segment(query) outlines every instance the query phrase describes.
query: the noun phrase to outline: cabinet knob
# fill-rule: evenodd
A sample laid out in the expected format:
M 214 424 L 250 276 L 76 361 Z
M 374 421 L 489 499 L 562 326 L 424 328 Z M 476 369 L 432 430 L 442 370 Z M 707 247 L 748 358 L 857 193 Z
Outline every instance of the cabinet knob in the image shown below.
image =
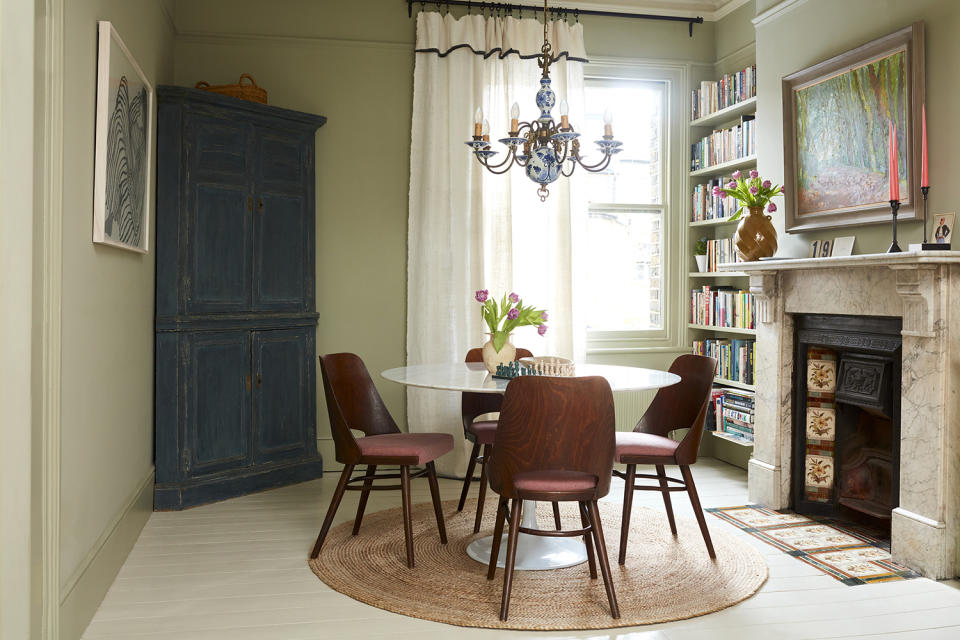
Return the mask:
M 258 211 L 261 212 L 263 211 L 264 205 L 263 200 L 262 198 L 258 198 Z
M 245 378 L 245 386 L 247 391 L 251 391 L 251 375 L 248 374 Z
M 261 373 L 258 372 L 257 377 L 257 386 L 260 387 L 262 386 L 262 380 Z

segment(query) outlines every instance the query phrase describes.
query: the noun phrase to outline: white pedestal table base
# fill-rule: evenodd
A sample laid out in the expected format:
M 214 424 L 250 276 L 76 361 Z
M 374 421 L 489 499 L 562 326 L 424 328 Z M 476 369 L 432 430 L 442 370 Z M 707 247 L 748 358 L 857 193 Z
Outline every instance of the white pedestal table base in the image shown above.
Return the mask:
M 582 537 L 547 537 L 525 534 L 521 532 L 518 536 L 517 551 L 515 563 L 515 570 L 550 570 L 574 566 L 587 561 L 587 553 Z M 493 536 L 489 536 L 473 541 L 467 548 L 467 554 L 473 559 L 485 565 L 489 565 L 493 541 Z M 531 529 L 538 529 L 535 501 L 524 501 L 520 526 Z M 504 568 L 508 534 L 503 533 L 498 558 L 497 567 Z

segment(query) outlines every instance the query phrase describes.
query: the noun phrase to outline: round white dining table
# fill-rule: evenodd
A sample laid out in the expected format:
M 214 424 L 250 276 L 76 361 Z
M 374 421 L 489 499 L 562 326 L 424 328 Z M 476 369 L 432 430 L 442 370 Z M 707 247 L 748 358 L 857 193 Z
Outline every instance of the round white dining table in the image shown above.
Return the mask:
M 403 385 L 447 391 L 503 394 L 510 380 L 492 377 L 482 362 L 416 365 L 389 369 L 381 373 L 383 378 Z M 573 566 L 587 561 L 586 548 L 581 538 L 542 537 L 520 533 L 518 541 L 515 568 L 519 570 L 547 570 Z M 664 371 L 624 366 L 577 363 L 574 368 L 577 376 L 601 376 L 607 380 L 613 391 L 646 391 L 670 386 L 680 381 L 680 376 Z M 474 540 L 467 548 L 468 555 L 479 562 L 489 565 L 493 535 Z M 537 530 L 536 501 L 524 501 L 521 526 Z M 503 534 L 498 561 L 499 568 L 504 566 L 507 534 Z

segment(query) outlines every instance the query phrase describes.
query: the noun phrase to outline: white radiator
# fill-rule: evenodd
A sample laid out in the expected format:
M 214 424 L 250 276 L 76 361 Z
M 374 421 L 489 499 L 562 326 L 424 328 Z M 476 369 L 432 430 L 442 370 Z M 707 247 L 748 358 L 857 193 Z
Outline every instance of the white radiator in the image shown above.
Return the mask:
M 616 427 L 618 431 L 632 431 L 635 426 L 654 398 L 656 390 L 629 392 L 614 392 Z

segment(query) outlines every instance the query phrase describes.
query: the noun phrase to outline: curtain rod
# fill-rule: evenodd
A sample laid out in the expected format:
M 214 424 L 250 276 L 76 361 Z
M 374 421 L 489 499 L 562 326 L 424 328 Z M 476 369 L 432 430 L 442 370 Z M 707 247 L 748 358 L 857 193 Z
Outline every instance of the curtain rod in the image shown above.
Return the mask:
M 578 19 L 580 15 L 638 19 L 683 22 L 688 23 L 688 34 L 692 37 L 694 24 L 701 24 L 705 21 L 702 16 L 694 17 L 630 13 L 572 8 L 549 8 L 550 15 L 567 17 L 571 15 Z M 433 4 L 439 7 L 444 4 L 449 10 L 449 6 L 465 6 L 472 10 L 473 6 L 482 10 L 501 11 L 508 13 L 518 11 L 522 14 L 522 10 L 531 10 L 535 13 L 544 11 L 542 7 L 509 3 L 485 2 L 474 2 L 470 0 L 433 0 Z M 426 0 L 406 0 L 408 7 L 408 17 L 412 17 L 413 5 L 419 2 L 421 9 L 425 8 Z

